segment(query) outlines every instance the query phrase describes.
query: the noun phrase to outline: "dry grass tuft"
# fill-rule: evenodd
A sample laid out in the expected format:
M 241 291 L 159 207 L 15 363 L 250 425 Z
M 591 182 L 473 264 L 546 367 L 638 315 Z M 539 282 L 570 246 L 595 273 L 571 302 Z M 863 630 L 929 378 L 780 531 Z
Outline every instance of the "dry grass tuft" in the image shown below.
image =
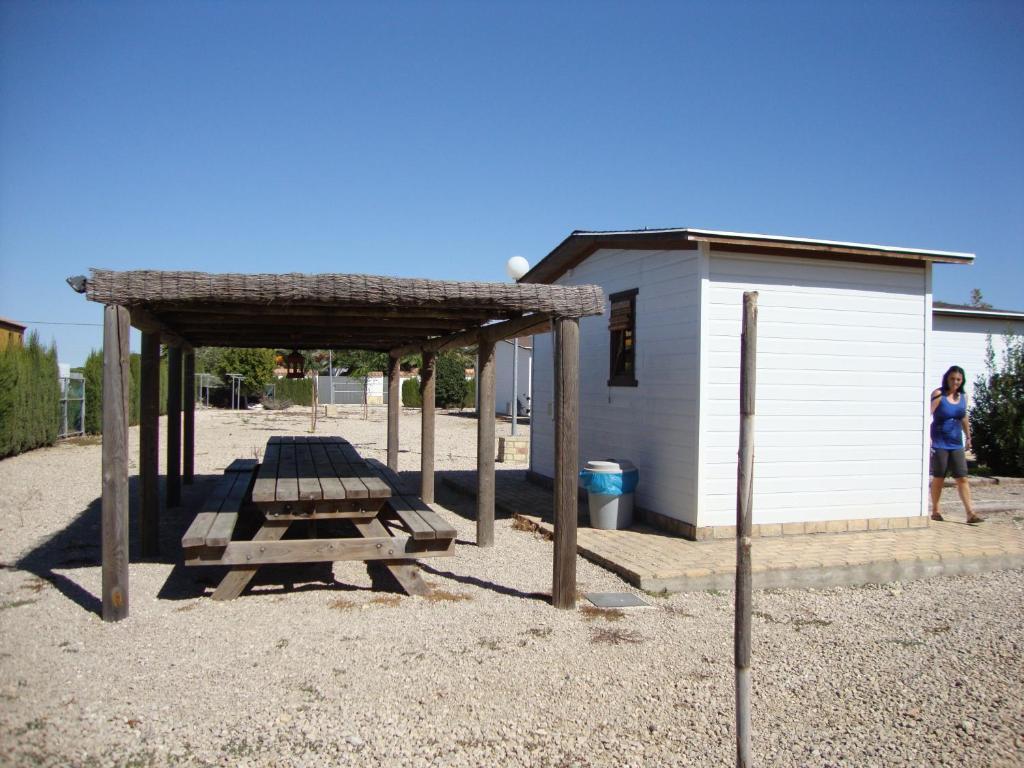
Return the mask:
M 589 605 L 579 608 L 580 612 L 586 620 L 592 621 L 598 619 L 603 619 L 611 622 L 620 620 L 625 617 L 625 612 L 620 609 L 604 609 Z
M 607 628 L 600 628 L 592 631 L 591 642 L 596 643 L 614 645 L 618 645 L 626 643 L 631 644 L 638 644 L 643 642 L 643 636 L 637 632 L 632 630 L 623 630 Z
M 515 530 L 527 532 L 533 532 L 538 528 L 533 523 L 518 515 L 513 517 L 512 528 Z
M 329 608 L 340 610 L 346 610 L 356 607 L 356 603 L 353 601 L 346 598 L 337 598 L 329 603 Z
M 374 604 L 389 607 L 397 607 L 402 599 L 397 595 L 381 595 L 370 600 L 370 604 Z
M 432 602 L 459 602 L 472 600 L 472 596 L 464 593 L 456 593 L 441 589 L 434 589 L 431 593 L 425 596 L 425 599 Z

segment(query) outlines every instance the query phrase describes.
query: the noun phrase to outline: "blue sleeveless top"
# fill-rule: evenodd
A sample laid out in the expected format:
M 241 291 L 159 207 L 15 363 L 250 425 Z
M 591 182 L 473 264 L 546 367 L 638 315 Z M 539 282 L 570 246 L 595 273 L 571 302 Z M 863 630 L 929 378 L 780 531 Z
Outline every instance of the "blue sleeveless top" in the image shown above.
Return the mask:
M 931 428 L 931 437 L 932 447 L 947 450 L 953 450 L 963 448 L 962 420 L 966 414 L 966 397 L 961 395 L 959 402 L 955 404 L 950 403 L 945 395 L 941 395 L 939 404 L 934 413 Z

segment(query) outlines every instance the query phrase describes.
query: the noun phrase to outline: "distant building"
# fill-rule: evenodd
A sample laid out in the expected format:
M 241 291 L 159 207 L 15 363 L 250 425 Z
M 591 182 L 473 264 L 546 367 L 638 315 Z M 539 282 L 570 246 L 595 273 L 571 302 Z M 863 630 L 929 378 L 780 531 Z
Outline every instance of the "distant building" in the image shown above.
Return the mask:
M 1024 312 L 932 301 L 932 332 L 929 342 L 929 367 L 927 385 L 938 388 L 943 373 L 953 364 L 965 369 L 968 394 L 979 377 L 986 375 L 988 346 L 991 342 L 995 365 L 1000 366 L 1009 336 L 1014 335 L 1020 337 L 1024 336 Z
M 0 350 L 5 349 L 10 345 L 22 346 L 23 338 L 26 326 L 11 320 L 0 318 Z

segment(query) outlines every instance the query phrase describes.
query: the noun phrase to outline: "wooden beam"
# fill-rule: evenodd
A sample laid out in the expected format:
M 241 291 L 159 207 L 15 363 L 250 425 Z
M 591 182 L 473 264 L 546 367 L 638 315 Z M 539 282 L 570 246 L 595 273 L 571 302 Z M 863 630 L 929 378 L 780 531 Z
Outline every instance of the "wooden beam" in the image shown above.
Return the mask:
M 433 352 L 423 351 L 420 373 L 420 389 L 422 402 L 421 413 L 421 474 L 420 497 L 428 505 L 434 501 L 434 454 L 435 436 L 436 356 Z
M 579 373 L 579 324 L 576 318 L 560 318 L 555 321 L 556 360 L 555 365 L 555 474 L 554 497 L 554 552 L 552 601 L 555 608 L 574 609 L 576 604 L 577 497 L 578 477 L 578 433 Z
M 400 356 L 416 353 L 422 349 L 428 349 L 435 352 L 472 345 L 485 340 L 492 344 L 503 339 L 536 332 L 551 322 L 551 318 L 545 314 L 535 313 L 464 331 L 453 335 L 436 338 L 420 345 L 413 344 L 394 349 L 391 353 Z
M 482 547 L 491 547 L 494 543 L 495 479 L 495 342 L 488 340 L 481 340 L 478 347 L 479 369 L 477 376 L 479 399 L 477 433 L 477 478 L 478 482 L 477 503 L 477 546 Z
M 387 374 L 388 380 L 387 429 L 387 466 L 394 471 L 398 472 L 399 434 L 400 395 L 399 385 L 400 379 L 400 358 L 393 355 L 389 357 Z
M 181 505 L 181 422 L 182 400 L 182 352 L 181 347 L 168 347 L 167 420 L 166 484 L 166 502 L 168 507 L 176 507 Z
M 195 429 L 195 356 L 193 351 L 189 349 L 183 353 L 184 361 L 183 380 L 182 384 L 184 397 L 183 416 L 183 483 L 190 486 L 194 480 Z
M 752 589 L 751 547 L 755 404 L 756 390 L 757 313 L 758 292 L 744 292 L 743 299 L 740 362 L 740 416 L 736 520 L 736 558 L 734 636 L 734 654 L 737 726 L 736 734 L 737 766 L 751 766 L 751 645 Z
M 696 243 L 707 243 L 713 246 L 729 246 L 747 251 L 757 251 L 796 255 L 836 257 L 849 261 L 865 260 L 877 264 L 879 259 L 889 263 L 910 262 L 970 263 L 962 257 L 925 254 L 877 249 L 809 243 L 773 241 L 736 237 L 722 237 L 702 235 L 691 235 L 687 238 Z
M 129 308 L 132 326 L 143 332 L 159 332 L 164 343 L 172 346 L 189 347 L 194 346 L 191 340 L 182 335 L 179 331 L 173 328 L 143 307 L 137 305 Z
M 129 611 L 129 517 L 128 446 L 129 332 L 129 313 L 124 307 L 109 305 L 104 308 L 103 385 L 104 394 L 102 416 L 102 500 L 101 509 L 102 567 L 102 616 L 105 621 L 117 621 L 128 617 Z
M 159 555 L 159 500 L 158 491 L 159 469 L 159 404 L 160 332 L 142 332 L 140 370 L 140 497 L 141 501 L 140 518 L 142 557 L 151 558 Z
M 509 313 L 492 309 L 445 305 L 434 307 L 392 307 L 348 305 L 343 306 L 306 304 L 298 305 L 276 304 L 233 304 L 200 302 L 196 303 L 169 303 L 149 307 L 150 315 L 156 318 L 189 315 L 260 317 L 267 315 L 287 315 L 331 318 L 388 319 L 403 321 L 411 319 L 422 319 L 426 320 L 443 319 L 479 322 Z

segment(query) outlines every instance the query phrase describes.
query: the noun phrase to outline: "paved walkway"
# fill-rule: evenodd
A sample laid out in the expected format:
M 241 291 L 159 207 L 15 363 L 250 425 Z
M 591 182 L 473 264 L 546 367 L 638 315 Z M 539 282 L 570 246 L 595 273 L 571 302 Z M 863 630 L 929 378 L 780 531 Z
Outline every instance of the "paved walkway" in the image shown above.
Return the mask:
M 815 587 L 896 581 L 1024 567 L 1024 484 L 973 484 L 976 509 L 990 518 L 980 526 L 966 526 L 956 492 L 945 490 L 942 508 L 947 521 L 930 523 L 927 528 L 856 533 L 796 535 L 753 539 L 752 560 L 754 587 Z M 578 554 L 622 576 L 626 581 L 644 590 L 673 592 L 732 588 L 734 581 L 735 539 L 691 541 L 639 525 L 627 530 L 606 531 L 590 528 L 586 522 L 586 505 L 581 503 L 581 519 L 578 534 Z M 553 505 L 551 492 L 527 481 L 522 470 L 499 470 L 496 474 L 496 513 L 515 517 L 548 535 L 552 532 L 551 517 Z M 476 473 L 446 473 L 442 481 L 454 490 L 476 496 Z

